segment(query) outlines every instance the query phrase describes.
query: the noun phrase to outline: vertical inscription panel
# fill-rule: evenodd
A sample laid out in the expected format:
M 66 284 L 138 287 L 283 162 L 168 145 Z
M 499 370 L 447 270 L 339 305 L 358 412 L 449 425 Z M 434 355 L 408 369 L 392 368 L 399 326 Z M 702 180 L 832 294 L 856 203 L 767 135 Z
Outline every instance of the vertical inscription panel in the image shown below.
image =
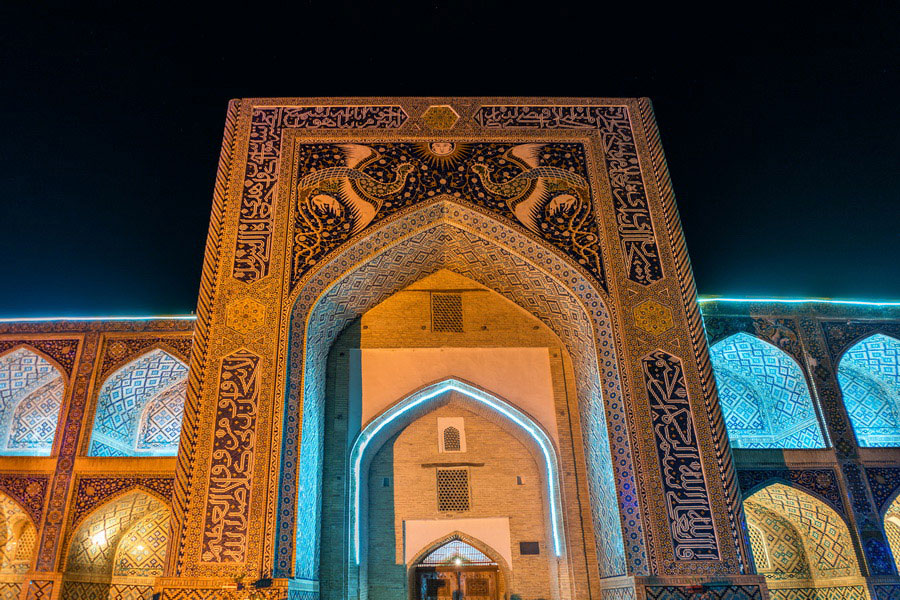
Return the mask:
M 642 358 L 642 366 L 649 402 L 655 443 L 661 472 L 664 497 L 675 560 L 718 560 L 720 556 L 715 534 L 711 507 L 701 461 L 682 364 L 678 358 L 658 349 Z
M 237 563 L 244 561 L 247 548 L 248 521 L 253 459 L 256 442 L 256 424 L 258 408 L 260 356 L 246 350 L 240 350 L 223 358 L 220 369 L 214 433 L 202 547 L 202 562 Z

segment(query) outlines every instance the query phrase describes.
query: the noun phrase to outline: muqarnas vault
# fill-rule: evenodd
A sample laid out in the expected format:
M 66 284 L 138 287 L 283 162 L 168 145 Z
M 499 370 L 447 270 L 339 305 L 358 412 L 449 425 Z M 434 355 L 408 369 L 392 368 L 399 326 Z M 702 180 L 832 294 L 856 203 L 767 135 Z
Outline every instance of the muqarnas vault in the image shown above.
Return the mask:
M 101 600 L 310 599 L 629 600 L 886 600 L 900 598 L 896 559 L 900 551 L 900 305 L 853 303 L 698 300 L 651 108 L 646 99 L 369 98 L 365 99 L 244 99 L 229 103 L 196 318 L 5 321 L 0 329 L 0 598 Z

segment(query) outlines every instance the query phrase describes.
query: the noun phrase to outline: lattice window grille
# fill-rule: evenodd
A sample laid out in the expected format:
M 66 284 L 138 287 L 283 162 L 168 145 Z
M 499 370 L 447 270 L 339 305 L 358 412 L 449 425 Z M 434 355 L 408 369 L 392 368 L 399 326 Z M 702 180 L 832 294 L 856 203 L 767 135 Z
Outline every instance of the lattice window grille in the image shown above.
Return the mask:
M 454 539 L 435 549 L 418 563 L 423 566 L 451 564 L 457 558 L 461 559 L 464 564 L 491 565 L 497 564 L 481 551 L 467 543 L 457 539 Z
M 468 469 L 437 469 L 437 489 L 438 511 L 443 512 L 464 512 L 470 510 L 469 477 Z
M 431 300 L 432 332 L 463 332 L 462 305 L 462 298 L 460 294 L 445 294 L 435 293 L 431 295 Z
M 459 429 L 450 425 L 443 430 L 443 448 L 444 452 L 457 452 L 461 451 L 461 435 Z

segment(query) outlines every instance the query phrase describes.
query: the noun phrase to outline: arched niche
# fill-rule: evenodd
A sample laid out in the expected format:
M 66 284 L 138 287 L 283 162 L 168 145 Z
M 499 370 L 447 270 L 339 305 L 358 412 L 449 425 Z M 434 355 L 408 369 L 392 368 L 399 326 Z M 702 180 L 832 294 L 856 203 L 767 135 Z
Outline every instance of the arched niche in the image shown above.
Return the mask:
M 843 585 L 855 583 L 847 578 L 860 577 L 861 571 L 850 532 L 843 518 L 832 508 L 822 501 L 796 488 L 780 483 L 772 483 L 748 496 L 743 503 L 748 526 L 751 547 L 757 572 L 765 576 L 771 589 L 814 589 L 826 587 L 835 579 L 844 578 Z
M 304 278 L 297 290 L 290 328 L 289 382 L 283 433 L 281 490 L 276 554 L 276 573 L 312 580 L 318 580 L 320 533 L 306 526 L 301 533 L 295 523 L 319 524 L 321 505 L 321 460 L 325 375 L 328 350 L 340 332 L 367 310 L 418 280 L 443 268 L 471 279 L 500 294 L 541 320 L 561 339 L 572 358 L 585 452 L 593 511 L 591 517 L 601 577 L 626 573 L 626 557 L 629 571 L 641 574 L 647 567 L 645 550 L 616 360 L 610 319 L 599 289 L 563 256 L 482 213 L 442 199 L 389 221 L 344 248 Z M 629 532 L 627 546 L 623 543 L 623 528 Z M 613 464 L 610 447 L 619 458 Z
M 37 541 L 37 532 L 33 521 L 21 506 L 9 496 L 0 491 L 0 575 L 9 576 L 16 576 L 29 571 L 32 565 Z
M 59 368 L 43 356 L 26 347 L 20 347 L 0 356 L 0 454 L 15 455 L 49 456 L 52 451 L 65 389 L 65 380 Z
M 71 536 L 64 566 L 63 597 L 94 597 L 103 598 L 120 596 L 149 597 L 152 593 L 155 578 L 162 575 L 168 543 L 171 513 L 167 503 L 152 495 L 136 489 L 121 494 L 99 506 L 77 523 Z
M 736 448 L 825 448 L 825 441 L 810 390 L 802 369 L 787 353 L 752 335 L 741 332 L 719 341 L 710 348 L 710 356 L 717 384 L 718 394 L 731 444 Z
M 161 349 L 154 349 L 130 362 L 110 375 L 102 385 L 98 396 L 89 454 L 93 456 L 173 456 L 177 454 L 187 385 L 187 367 L 183 362 Z
M 845 351 L 838 365 L 838 378 L 845 406 L 860 447 L 900 447 L 900 341 L 887 335 L 875 334 L 858 342 Z

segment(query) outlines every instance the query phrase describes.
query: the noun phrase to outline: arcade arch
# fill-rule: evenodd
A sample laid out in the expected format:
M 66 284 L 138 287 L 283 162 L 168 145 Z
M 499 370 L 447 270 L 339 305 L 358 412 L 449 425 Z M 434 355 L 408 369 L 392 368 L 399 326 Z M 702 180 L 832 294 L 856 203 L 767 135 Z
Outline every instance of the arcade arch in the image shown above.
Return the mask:
M 845 351 L 840 361 L 837 374 L 847 412 L 860 447 L 900 447 L 900 340 L 883 334 L 875 334 L 858 342 Z
M 95 509 L 77 524 L 71 539 L 65 562 L 62 597 L 94 598 L 121 597 L 150 597 L 156 577 L 162 576 L 169 537 L 171 511 L 165 502 L 143 491 L 132 490 L 107 501 Z
M 809 589 L 843 585 L 863 584 L 860 568 L 850 532 L 843 518 L 831 507 L 824 502 L 801 490 L 781 483 L 772 483 L 748 496 L 743 503 L 750 536 L 750 543 L 757 572 L 765 576 L 768 586 L 772 589 Z
M 0 586 L 11 584 L 17 585 L 21 583 L 23 574 L 30 570 L 33 561 L 36 548 L 37 534 L 35 526 L 31 518 L 20 505 L 5 493 L 0 492 Z
M 65 388 L 65 380 L 61 371 L 47 359 L 26 347 L 20 347 L 0 356 L 0 454 L 13 455 L 49 456 L 52 450 Z
M 183 362 L 161 349 L 155 349 L 137 358 L 110 375 L 101 387 L 97 402 L 89 454 L 93 456 L 173 456 L 177 454 L 187 385 L 187 367 Z
M 718 342 L 710 348 L 710 355 L 727 430 L 731 444 L 736 448 L 825 448 L 825 441 L 807 381 L 800 366 L 784 351 L 752 335 L 740 332 Z

